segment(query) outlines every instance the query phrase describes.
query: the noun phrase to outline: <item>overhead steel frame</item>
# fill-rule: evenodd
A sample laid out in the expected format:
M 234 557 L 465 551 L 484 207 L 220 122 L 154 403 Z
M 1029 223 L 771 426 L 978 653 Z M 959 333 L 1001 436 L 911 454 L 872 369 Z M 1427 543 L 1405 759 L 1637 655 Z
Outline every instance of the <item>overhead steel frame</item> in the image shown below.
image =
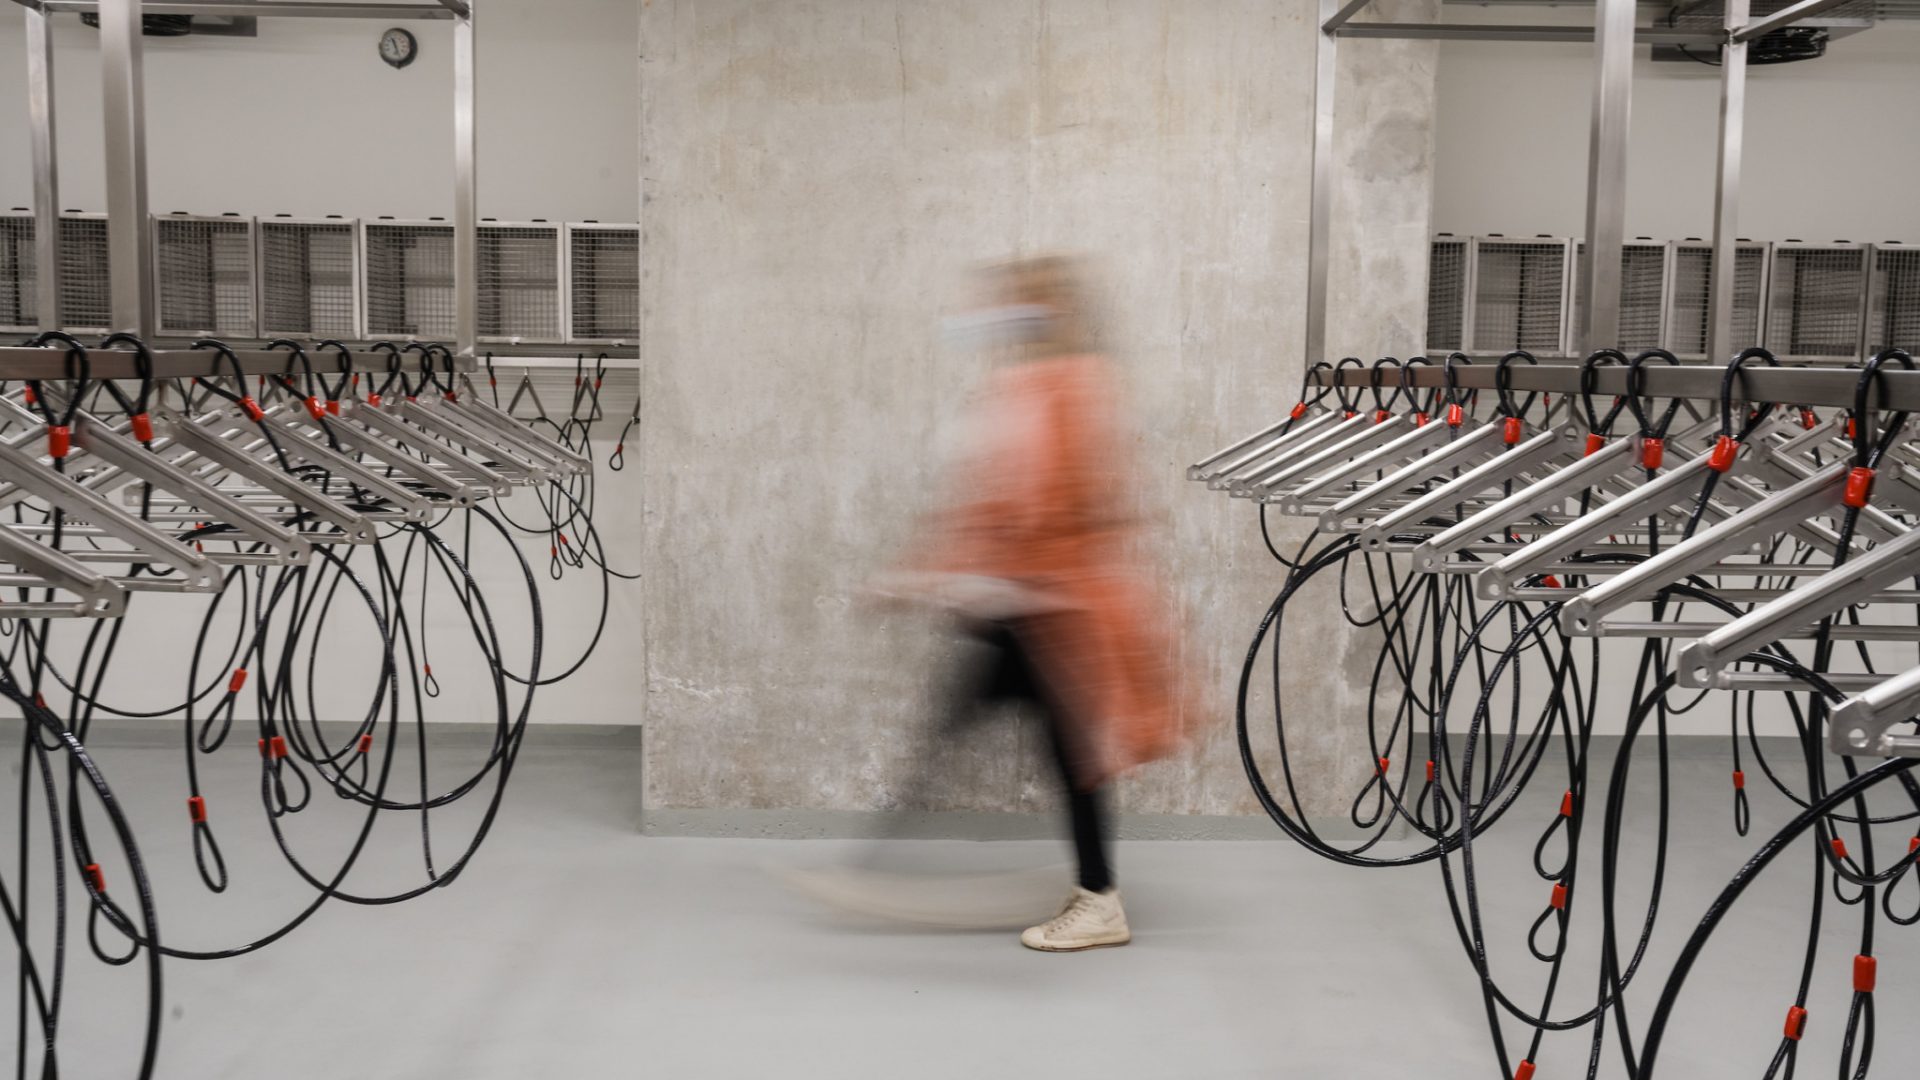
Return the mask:
M 1722 82 L 1710 293 L 1709 357 L 1731 355 L 1747 46 L 1751 40 L 1836 8 L 1848 0 L 1803 0 L 1762 19 L 1749 22 L 1749 0 L 1728 0 L 1724 27 L 1717 32 L 1635 26 L 1636 0 L 1596 0 L 1595 27 L 1453 23 L 1354 22 L 1372 0 L 1320 0 L 1312 145 L 1308 296 L 1305 341 L 1307 363 L 1325 359 L 1332 190 L 1331 175 L 1337 42 L 1342 38 L 1595 43 L 1595 74 L 1586 215 L 1586 242 L 1579 269 L 1582 323 L 1576 330 L 1576 350 L 1581 356 L 1616 342 L 1621 296 L 1620 256 L 1624 242 L 1628 127 L 1631 99 L 1633 49 L 1637 44 L 1690 45 L 1722 48 Z
M 155 328 L 155 305 L 146 162 L 142 21 L 144 14 L 444 20 L 453 21 L 454 114 L 453 119 L 455 270 L 455 350 L 462 360 L 474 359 L 477 325 L 477 233 L 475 113 L 475 50 L 472 0 L 440 0 L 436 3 L 329 3 L 312 0 L 200 0 L 196 2 L 146 2 L 142 0 L 14 0 L 26 9 L 29 107 L 34 185 L 38 316 L 43 329 L 58 326 L 58 177 L 51 18 L 60 13 L 95 13 L 100 21 L 113 328 L 151 339 Z

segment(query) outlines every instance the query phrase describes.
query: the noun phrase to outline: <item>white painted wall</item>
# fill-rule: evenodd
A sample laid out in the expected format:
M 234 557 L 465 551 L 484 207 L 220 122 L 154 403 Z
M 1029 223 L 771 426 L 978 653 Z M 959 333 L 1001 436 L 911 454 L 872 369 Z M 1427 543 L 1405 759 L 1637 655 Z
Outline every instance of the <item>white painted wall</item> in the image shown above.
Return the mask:
M 423 216 L 451 213 L 451 24 L 411 21 L 421 56 L 399 71 L 379 60 L 375 45 L 386 24 L 368 20 L 264 19 L 257 38 L 147 38 L 145 51 L 151 204 L 154 211 Z M 477 22 L 480 212 L 503 219 L 632 221 L 636 213 L 638 162 L 638 3 L 633 0 L 489 0 Z M 105 209 L 97 33 L 72 16 L 60 16 L 56 32 L 56 81 L 63 208 Z M 0 6 L 0 208 L 30 202 L 23 13 L 10 2 Z
M 1826 56 L 1811 62 L 1750 68 L 1740 234 L 1760 239 L 1920 241 L 1920 205 L 1907 178 L 1920 172 L 1920 132 L 1911 121 L 1920 108 L 1920 23 L 1892 22 L 1832 43 Z M 1457 234 L 1578 235 L 1583 231 L 1593 65 L 1590 45 L 1443 43 L 1440 54 L 1434 227 Z M 1711 235 L 1720 69 L 1700 64 L 1653 63 L 1644 47 L 1637 58 L 1632 117 L 1627 233 L 1665 239 Z M 1448 8 L 1449 19 L 1479 18 L 1511 23 L 1591 20 L 1590 11 L 1504 6 L 1496 9 Z

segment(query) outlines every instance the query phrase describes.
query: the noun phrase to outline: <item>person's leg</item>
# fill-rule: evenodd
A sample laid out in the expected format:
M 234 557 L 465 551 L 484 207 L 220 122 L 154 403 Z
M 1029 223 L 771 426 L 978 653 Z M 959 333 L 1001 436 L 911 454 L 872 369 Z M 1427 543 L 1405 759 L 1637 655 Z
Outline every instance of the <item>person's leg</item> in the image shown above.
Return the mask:
M 1059 712 L 1043 704 L 1053 757 L 1068 805 L 1071 836 L 1078 864 L 1078 884 L 1091 892 L 1104 892 L 1113 885 L 1113 876 L 1108 855 L 1108 833 L 1102 791 L 1085 789 L 1079 782 L 1068 751 Z

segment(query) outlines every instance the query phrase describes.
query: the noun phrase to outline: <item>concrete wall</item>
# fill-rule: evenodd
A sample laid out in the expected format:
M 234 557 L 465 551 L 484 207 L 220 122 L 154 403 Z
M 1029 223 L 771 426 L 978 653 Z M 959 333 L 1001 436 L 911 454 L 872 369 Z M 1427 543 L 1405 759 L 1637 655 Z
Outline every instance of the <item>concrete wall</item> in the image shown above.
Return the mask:
M 421 45 L 418 60 L 397 71 L 379 59 L 375 45 L 388 24 L 375 20 L 261 19 L 258 38 L 145 38 L 151 206 L 156 211 L 422 216 L 451 213 L 451 28 L 442 22 L 409 22 Z M 480 211 L 504 219 L 632 221 L 637 163 L 634 43 L 638 17 L 635 0 L 489 0 L 478 25 Z M 55 61 L 63 208 L 104 210 L 98 34 L 70 14 L 57 18 Z M 31 199 L 22 11 L 8 2 L 0 14 L 0 207 L 27 205 Z
M 1740 233 L 1761 239 L 1920 241 L 1920 208 L 1902 179 L 1920 169 L 1920 140 L 1889 117 L 1911 117 L 1920 107 L 1913 57 L 1920 48 L 1920 23 L 1893 21 L 1835 42 L 1821 60 L 1750 69 Z M 1457 234 L 1578 235 L 1583 231 L 1592 74 L 1590 45 L 1463 43 L 1441 45 L 1434 225 Z M 1627 233 L 1665 239 L 1711 235 L 1720 71 L 1700 63 L 1653 63 L 1644 47 L 1635 64 Z M 1501 6 L 1487 10 L 1449 5 L 1448 18 L 1517 22 L 1588 21 L 1592 10 Z
M 1126 806 L 1137 811 L 1224 813 L 1254 808 L 1233 750 L 1230 693 L 1246 643 L 1280 579 L 1247 506 L 1181 481 L 1185 463 L 1264 422 L 1293 400 L 1301 367 L 1314 6 L 1299 0 L 1005 0 L 958 5 L 927 0 L 652 0 L 642 14 L 645 266 L 648 805 L 658 807 L 861 809 L 892 805 L 944 655 L 926 623 L 861 610 L 860 584 L 893 553 L 924 499 L 937 436 L 983 369 L 938 340 L 940 314 L 963 298 L 965 269 L 983 259 L 1066 248 L 1097 260 L 1105 339 L 1129 376 L 1140 422 L 1138 503 L 1182 614 L 1180 629 L 1203 707 L 1193 753 L 1152 767 L 1125 785 Z M 1334 349 L 1376 354 L 1415 348 L 1421 323 L 1432 152 L 1433 46 L 1370 42 L 1348 49 L 1342 86 Z M 1314 807 L 1333 809 L 1332 790 L 1373 767 L 1351 719 L 1370 693 L 1371 646 L 1354 653 L 1324 604 L 1303 611 L 1287 652 L 1293 713 Z M 1044 800 L 1051 782 L 1028 753 L 1038 736 L 1027 729 L 964 748 L 937 802 L 962 809 L 1016 809 Z

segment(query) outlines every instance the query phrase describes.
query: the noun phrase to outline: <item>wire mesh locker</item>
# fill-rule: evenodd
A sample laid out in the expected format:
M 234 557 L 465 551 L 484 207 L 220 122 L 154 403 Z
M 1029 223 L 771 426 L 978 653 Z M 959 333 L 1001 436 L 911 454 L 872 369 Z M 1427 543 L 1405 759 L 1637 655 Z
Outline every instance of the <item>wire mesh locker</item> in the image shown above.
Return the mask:
M 1472 322 L 1472 352 L 1496 353 L 1522 348 L 1538 356 L 1564 355 L 1567 348 L 1567 298 L 1571 242 L 1564 239 L 1513 240 L 1494 236 L 1474 239 L 1470 251 L 1470 270 L 1474 283 Z
M 639 229 L 637 225 L 608 225 L 596 223 L 578 223 L 566 225 L 569 310 L 568 341 L 587 343 L 624 343 L 636 340 L 639 332 Z
M 362 225 L 364 304 L 367 335 L 377 338 L 451 339 L 455 332 L 454 227 L 441 221 L 403 222 L 382 219 Z
M 277 217 L 258 221 L 258 254 L 260 289 L 260 333 L 264 336 L 349 338 L 360 337 L 357 278 L 359 267 L 357 222 L 341 218 L 305 219 Z
M 0 333 L 31 333 L 38 329 L 37 307 L 37 257 L 34 245 L 35 233 L 33 215 L 28 211 L 18 209 L 0 214 Z
M 110 262 L 107 218 L 106 214 L 69 211 L 60 215 L 59 258 L 59 322 L 62 329 L 75 332 L 107 332 L 112 320 Z
M 478 227 L 477 244 L 478 337 L 495 341 L 561 342 L 562 338 L 561 263 L 562 232 L 559 226 L 542 223 L 486 223 Z
M 1913 352 L 1920 349 L 1920 248 L 1907 248 L 1894 243 L 1874 247 L 1867 310 L 1867 353 L 1871 355 L 1889 347 L 1898 347 Z
M 1870 250 L 1867 245 L 1843 243 L 1816 245 L 1790 241 L 1774 245 L 1770 264 L 1765 332 L 1767 347 L 1781 358 L 1844 360 L 1859 358 L 1863 347 L 1867 273 Z
M 1426 350 L 1432 354 L 1442 354 L 1466 348 L 1468 240 L 1442 233 L 1431 243 L 1427 292 L 1427 321 Z
M 1621 259 L 1621 289 L 1617 341 L 1597 345 L 1610 345 L 1630 353 L 1663 346 L 1667 306 L 1667 290 L 1671 269 L 1669 244 L 1641 238 L 1623 243 Z M 1570 279 L 1569 332 L 1577 333 L 1584 307 L 1579 267 L 1586 250 L 1585 241 L 1575 243 Z
M 1714 253 L 1712 243 L 1691 239 L 1673 243 L 1672 274 L 1665 347 L 1677 356 L 1690 359 L 1706 359 L 1712 317 L 1710 291 Z M 1762 325 L 1769 246 L 1765 243 L 1741 241 L 1736 246 L 1733 304 L 1730 349 L 1743 349 L 1762 342 Z
M 199 216 L 177 213 L 154 218 L 154 252 L 157 329 L 162 335 L 249 338 L 256 336 L 256 307 L 254 221 L 237 215 Z

